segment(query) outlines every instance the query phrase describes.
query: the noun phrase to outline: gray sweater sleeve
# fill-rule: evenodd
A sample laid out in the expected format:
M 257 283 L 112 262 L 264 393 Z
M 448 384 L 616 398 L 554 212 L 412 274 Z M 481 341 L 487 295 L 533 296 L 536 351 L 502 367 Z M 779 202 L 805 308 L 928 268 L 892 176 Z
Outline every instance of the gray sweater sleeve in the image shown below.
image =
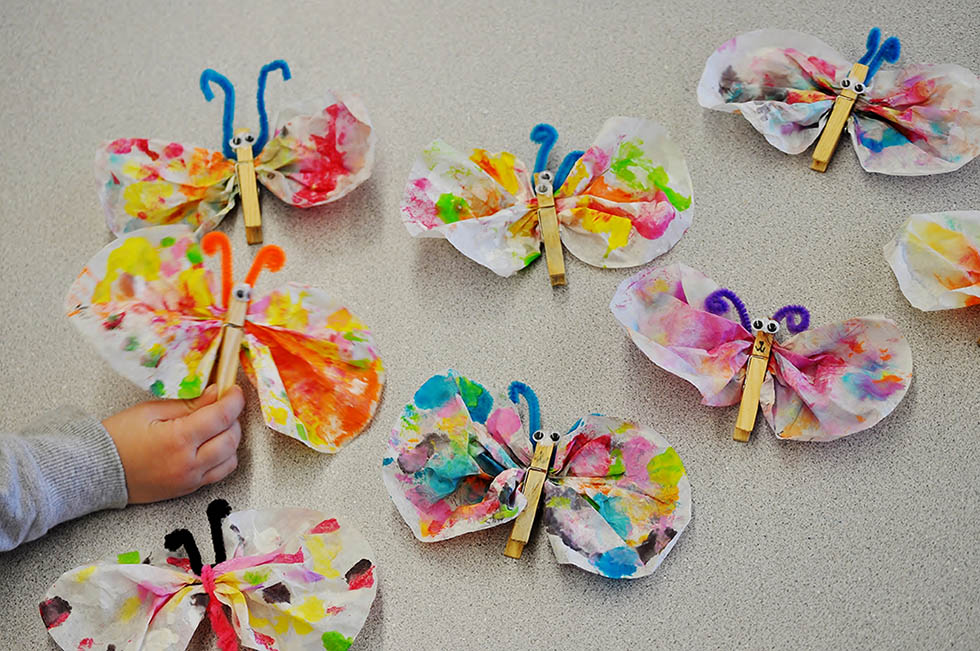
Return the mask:
M 128 498 L 124 470 L 113 441 L 99 420 L 73 409 L 61 409 L 17 434 L 0 434 L 0 552 L 12 549 L 24 542 L 38 538 L 59 523 L 105 508 L 120 508 L 126 505 Z

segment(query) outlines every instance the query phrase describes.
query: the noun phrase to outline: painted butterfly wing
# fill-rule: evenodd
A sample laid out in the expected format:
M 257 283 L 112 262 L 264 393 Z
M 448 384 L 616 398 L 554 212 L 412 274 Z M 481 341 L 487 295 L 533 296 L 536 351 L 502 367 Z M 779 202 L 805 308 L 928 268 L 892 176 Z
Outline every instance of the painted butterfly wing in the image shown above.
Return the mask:
M 627 267 L 646 263 L 673 247 L 690 226 L 693 214 L 691 207 L 691 182 L 684 158 L 663 127 L 649 120 L 615 116 L 606 121 L 594 143 L 575 164 L 556 194 L 556 207 L 561 225 L 562 241 L 571 253 L 588 264 L 601 267 Z
M 552 473 L 545 485 L 543 522 L 557 560 L 609 578 L 638 578 L 653 573 L 673 547 L 692 517 L 691 489 L 682 460 L 665 439 L 654 431 L 623 420 L 591 414 L 578 422 L 559 444 Z
M 740 114 L 775 147 L 788 154 L 798 154 L 806 150 L 819 136 L 838 93 L 836 85 L 850 71 L 850 62 L 828 45 L 813 36 L 793 31 L 779 30 L 760 30 L 737 36 L 721 46 L 709 57 L 698 86 L 698 102 L 705 108 Z
M 921 310 L 935 310 L 957 308 L 980 304 L 980 211 L 952 211 L 947 212 L 913 215 L 894 239 L 885 246 L 885 256 L 897 278 L 902 292 L 913 306 Z
M 109 244 L 92 258 L 70 288 L 64 304 L 71 322 L 117 372 L 158 397 L 191 398 L 200 395 L 207 383 L 219 346 L 224 309 L 215 303 L 211 273 L 203 266 L 203 256 L 196 239 L 187 225 L 152 227 L 126 234 Z
M 119 139 L 106 143 L 97 150 L 95 161 L 96 180 L 108 227 L 116 236 L 150 226 L 185 223 L 200 234 L 213 229 L 234 205 L 234 197 L 238 193 L 234 163 L 218 152 L 158 139 Z
M 256 162 L 257 179 L 282 201 L 298 207 L 310 207 L 332 202 L 346 195 L 370 177 L 374 166 L 376 135 L 363 103 L 356 95 L 328 93 L 325 100 L 305 102 L 281 110 L 276 121 L 278 126 L 274 135 L 264 147 Z
M 980 79 L 970 71 L 957 65 L 911 65 L 903 68 L 879 71 L 873 79 L 868 94 L 859 98 L 849 122 L 852 142 L 862 166 L 866 171 L 897 175 L 922 175 L 949 172 L 958 169 L 980 154 Z
M 215 567 L 216 595 L 231 611 L 231 621 L 243 646 L 258 649 L 346 649 L 363 627 L 377 593 L 376 569 L 371 548 L 359 532 L 345 523 L 308 509 L 287 508 L 233 512 L 223 523 L 223 536 L 229 560 Z
M 256 386 L 266 423 L 273 429 L 299 440 L 317 451 L 333 453 L 365 429 L 375 412 L 383 389 L 385 373 L 370 331 L 344 306 L 321 290 L 297 283 L 290 283 L 274 291 L 252 300 L 248 309 L 241 361 L 251 382 Z
M 762 387 L 760 403 L 767 421 L 778 437 L 803 441 L 829 441 L 872 427 L 894 410 L 907 391 L 912 378 L 912 359 L 909 344 L 893 321 L 879 316 L 857 318 L 805 331 L 773 346 L 770 368 Z
M 513 404 L 506 400 L 495 400 L 484 387 L 450 370 L 446 375 L 432 376 L 414 395 L 413 402 L 406 406 L 390 437 L 381 474 L 392 499 L 405 521 L 419 540 L 432 542 L 499 525 L 514 519 L 528 503 L 517 487 L 525 474 L 497 438 L 517 438 L 519 430 L 527 434 Z
M 184 651 L 205 614 L 207 596 L 198 578 L 180 563 L 187 563 L 186 558 L 178 554 L 163 552 L 149 554 L 147 565 L 138 552 L 130 552 L 69 571 L 61 576 L 49 590 L 39 607 L 42 620 L 53 640 L 65 651 L 112 648 L 121 649 L 158 649 L 162 651 Z
M 627 330 L 634 343 L 659 367 L 692 383 L 702 395 L 704 404 L 718 406 L 735 404 L 740 400 L 745 368 L 754 338 L 741 325 L 724 317 L 709 313 L 704 306 L 705 298 L 720 287 L 715 282 L 700 272 L 682 264 L 675 264 L 666 267 L 645 269 L 622 282 L 609 306 L 613 314 Z
M 402 203 L 402 220 L 410 234 L 415 237 L 444 237 L 463 254 L 502 276 L 510 276 L 522 269 L 540 256 L 541 239 L 534 210 L 535 200 L 527 167 L 509 152 L 493 154 L 477 148 L 468 157 L 440 140 L 436 140 L 423 150 L 413 166 Z

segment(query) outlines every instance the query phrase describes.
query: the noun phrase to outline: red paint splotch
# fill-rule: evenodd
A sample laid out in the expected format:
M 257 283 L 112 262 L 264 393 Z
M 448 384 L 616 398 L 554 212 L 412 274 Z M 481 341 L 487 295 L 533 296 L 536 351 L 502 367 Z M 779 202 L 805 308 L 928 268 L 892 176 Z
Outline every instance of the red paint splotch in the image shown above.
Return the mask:
M 310 533 L 316 534 L 331 533 L 339 530 L 340 526 L 336 519 L 328 519 L 323 521 L 311 529 Z

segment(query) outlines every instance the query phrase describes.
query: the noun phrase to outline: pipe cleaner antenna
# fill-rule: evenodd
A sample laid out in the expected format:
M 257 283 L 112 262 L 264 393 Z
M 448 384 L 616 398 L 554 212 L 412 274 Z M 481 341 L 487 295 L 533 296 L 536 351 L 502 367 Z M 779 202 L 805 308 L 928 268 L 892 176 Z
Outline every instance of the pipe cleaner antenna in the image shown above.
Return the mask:
M 222 151 L 227 159 L 236 160 L 235 153 L 231 146 L 230 141 L 233 135 L 233 128 L 235 105 L 235 94 L 233 85 L 228 78 L 212 69 L 208 68 L 203 71 L 200 78 L 200 87 L 205 99 L 209 102 L 214 99 L 214 94 L 210 86 L 211 83 L 217 84 L 224 92 L 224 102 L 222 124 Z
M 529 427 L 529 433 L 532 434 L 541 428 L 540 408 L 538 399 L 535 393 L 527 384 L 518 381 L 514 381 L 509 385 L 508 392 L 509 398 L 515 405 L 519 403 L 519 398 L 523 397 L 528 407 Z
M 552 125 L 545 123 L 538 123 L 532 130 L 530 134 L 531 141 L 540 145 L 537 155 L 533 172 L 536 174 L 546 169 L 550 153 L 558 138 L 557 130 Z
M 742 326 L 746 331 L 751 331 L 751 321 L 749 317 L 747 309 L 744 303 L 732 290 L 725 288 L 720 288 L 707 296 L 704 300 L 704 305 L 706 310 L 711 313 L 719 316 L 723 315 L 728 311 L 729 307 L 726 300 L 730 302 L 737 312 Z
M 279 247 L 275 245 L 266 245 L 257 254 L 252 264 L 244 282 L 253 288 L 261 270 L 266 269 L 272 272 L 280 271 L 286 260 L 284 251 Z
M 785 320 L 787 328 L 792 334 L 797 334 L 808 329 L 810 322 L 810 313 L 808 309 L 801 305 L 786 305 L 778 310 L 773 316 L 773 320 L 778 321 Z
M 857 62 L 866 65 L 870 62 L 875 53 L 878 49 L 880 42 L 881 32 L 878 27 L 872 27 L 867 37 L 866 44 L 866 51 L 863 57 Z
M 232 287 L 232 268 L 231 247 L 229 238 L 223 232 L 213 231 L 208 233 L 202 238 L 201 243 L 203 249 L 206 255 L 213 256 L 220 252 L 221 258 L 221 276 L 222 298 L 223 306 L 227 309 L 229 306 L 230 295 Z
M 287 81 L 291 79 L 291 73 L 287 63 L 280 58 L 269 63 L 262 67 L 258 79 L 257 96 L 257 109 L 259 117 L 260 127 L 260 131 L 253 149 L 253 156 L 257 157 L 264 147 L 268 140 L 269 132 L 268 116 L 266 111 L 265 96 L 267 78 L 269 73 L 275 70 L 281 70 L 283 81 Z
M 227 501 L 223 499 L 215 499 L 207 506 L 207 515 L 209 523 L 215 559 L 213 564 L 218 564 L 224 562 L 227 558 L 222 531 L 222 521 L 231 514 L 231 508 Z
M 188 558 L 192 572 L 196 575 L 200 575 L 203 567 L 202 559 L 200 553 L 193 536 L 187 529 L 177 529 L 166 535 L 164 543 L 166 549 L 173 552 L 177 551 L 182 547 L 184 548 Z
M 900 41 L 897 37 L 891 36 L 886 39 L 872 59 L 869 65 L 869 70 L 865 82 L 866 84 L 870 84 L 871 80 L 880 68 L 883 62 L 896 63 L 900 57 L 901 49 Z
M 584 154 L 585 152 L 581 150 L 576 150 L 567 154 L 562 161 L 556 174 L 553 186 L 555 193 L 559 190 L 567 178 L 571 170 L 577 162 Z

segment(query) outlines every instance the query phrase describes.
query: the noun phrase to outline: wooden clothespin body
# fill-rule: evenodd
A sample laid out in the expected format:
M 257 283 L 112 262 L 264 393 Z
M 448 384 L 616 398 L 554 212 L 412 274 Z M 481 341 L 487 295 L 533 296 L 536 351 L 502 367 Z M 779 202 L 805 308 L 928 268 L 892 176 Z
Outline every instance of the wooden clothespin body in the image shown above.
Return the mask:
M 527 499 L 527 506 L 514 521 L 513 527 L 504 552 L 506 556 L 517 559 L 521 557 L 524 548 L 529 540 L 545 482 L 547 478 L 555 445 L 547 436 L 536 443 L 532 459 L 524 480 L 521 491 Z
M 550 171 L 545 170 L 535 175 L 535 189 L 538 205 L 538 223 L 544 244 L 547 268 L 552 286 L 566 285 L 565 269 L 557 215 L 552 185 L 553 177 Z
M 773 342 L 773 335 L 758 329 L 755 335 L 751 353 L 746 370 L 740 405 L 733 436 L 734 441 L 748 442 L 754 428 L 760 400 L 761 389 L 767 370 Z
M 825 172 L 836 149 L 844 129 L 854 107 L 855 102 L 860 93 L 853 88 L 857 84 L 864 84 L 869 70 L 869 66 L 859 63 L 854 63 L 847 78 L 852 81 L 850 87 L 842 88 L 834 103 L 831 113 L 814 150 L 811 165 L 811 169 L 821 172 Z
M 231 295 L 221 337 L 219 360 L 216 381 L 219 399 L 235 383 L 239 362 L 239 355 L 243 334 L 245 319 L 251 295 L 251 287 L 243 283 L 235 287 Z
M 252 149 L 253 139 L 249 140 L 242 136 L 249 133 L 247 129 L 239 129 L 232 144 L 236 155 L 236 173 L 239 186 L 246 232 L 246 237 L 249 244 L 261 244 L 263 240 L 262 228 L 255 169 Z M 240 143 L 236 147 L 235 142 Z

